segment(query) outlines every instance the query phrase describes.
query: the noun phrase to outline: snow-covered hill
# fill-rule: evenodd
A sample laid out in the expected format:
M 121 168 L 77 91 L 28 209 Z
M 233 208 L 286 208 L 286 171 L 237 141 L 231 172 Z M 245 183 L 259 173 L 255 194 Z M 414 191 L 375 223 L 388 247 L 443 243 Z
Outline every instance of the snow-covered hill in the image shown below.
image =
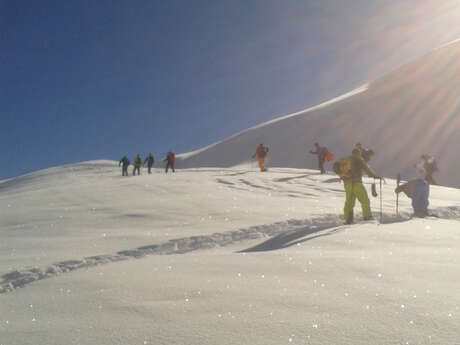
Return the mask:
M 315 168 L 315 158 L 308 153 L 316 141 L 332 150 L 337 157 L 348 155 L 355 142 L 361 142 L 364 146 L 372 148 L 377 153 L 372 163 L 384 176 L 395 176 L 399 171 L 406 177 L 410 176 L 412 164 L 418 160 L 422 152 L 436 155 L 440 170 L 437 176 L 439 183 L 460 188 L 460 160 L 456 158 L 460 139 L 460 41 L 455 41 L 403 66 L 383 77 L 342 96 L 318 106 L 265 123 L 244 131 L 213 145 L 181 156 L 180 167 L 230 167 L 247 162 L 258 144 L 263 143 L 270 147 L 269 165 L 276 167 Z
M 382 190 L 383 223 L 371 222 L 349 226 L 342 225 L 343 186 L 334 175 L 320 175 L 314 170 L 275 168 L 262 174 L 254 167 L 189 169 L 166 175 L 161 169 L 138 177 L 122 177 L 116 162 L 99 161 L 54 168 L 0 182 L 0 344 L 99 344 L 401 344 L 459 344 L 460 300 L 458 270 L 460 259 L 459 206 L 460 190 L 434 186 L 431 191 L 431 211 L 440 218 L 409 220 L 410 204 L 405 197 L 400 200 L 401 217 L 395 215 L 394 180 L 388 179 Z M 379 198 L 371 198 L 374 215 L 379 218 Z

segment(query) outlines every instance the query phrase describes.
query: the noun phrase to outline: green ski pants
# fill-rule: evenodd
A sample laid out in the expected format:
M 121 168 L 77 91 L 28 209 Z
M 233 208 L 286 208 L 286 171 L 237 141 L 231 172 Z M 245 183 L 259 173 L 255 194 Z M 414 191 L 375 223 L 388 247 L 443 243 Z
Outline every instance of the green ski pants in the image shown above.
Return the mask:
M 355 204 L 356 198 L 361 203 L 363 216 L 364 219 L 372 217 L 370 206 L 370 201 L 368 197 L 367 192 L 361 181 L 360 182 L 344 181 L 344 187 L 346 195 L 345 203 L 344 208 L 344 216 L 346 221 L 350 215 L 353 211 Z

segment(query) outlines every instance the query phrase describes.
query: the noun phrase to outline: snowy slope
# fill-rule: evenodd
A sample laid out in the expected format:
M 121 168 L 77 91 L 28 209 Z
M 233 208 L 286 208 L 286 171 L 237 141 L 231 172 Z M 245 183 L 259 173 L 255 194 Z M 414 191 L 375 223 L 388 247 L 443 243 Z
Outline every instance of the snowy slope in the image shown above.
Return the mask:
M 183 167 L 200 167 L 211 166 L 230 167 L 247 162 L 258 144 L 263 143 L 270 147 L 269 165 L 277 167 L 308 168 L 315 168 L 315 157 L 307 152 L 313 148 L 313 143 L 317 141 L 331 149 L 339 157 L 349 154 L 351 149 L 356 142 L 360 142 L 367 147 L 373 148 L 376 153 L 373 165 L 386 176 L 395 176 L 400 171 L 404 176 L 410 174 L 412 165 L 422 153 L 429 153 L 437 156 L 440 169 L 437 177 L 441 184 L 460 188 L 460 162 L 457 158 L 456 150 L 460 141 L 460 96 L 458 89 L 460 82 L 460 41 L 454 41 L 402 67 L 375 81 L 324 104 L 256 126 L 206 148 L 179 156 L 182 160 L 179 164 Z
M 460 247 L 458 190 L 442 187 L 432 187 L 430 210 L 440 218 L 409 220 L 410 202 L 402 196 L 400 201 L 401 217 L 395 217 L 394 181 L 389 178 L 383 188 L 383 224 L 371 222 L 350 226 L 342 226 L 343 187 L 334 175 L 319 175 L 316 171 L 277 167 L 261 174 L 252 166 L 227 169 L 211 168 L 180 170 L 175 174 L 166 174 L 159 168 L 151 175 L 122 178 L 116 162 L 100 161 L 59 167 L 0 182 L 0 344 L 291 344 L 459 344 L 460 300 L 458 270 Z M 374 215 L 378 218 L 379 198 L 371 198 Z

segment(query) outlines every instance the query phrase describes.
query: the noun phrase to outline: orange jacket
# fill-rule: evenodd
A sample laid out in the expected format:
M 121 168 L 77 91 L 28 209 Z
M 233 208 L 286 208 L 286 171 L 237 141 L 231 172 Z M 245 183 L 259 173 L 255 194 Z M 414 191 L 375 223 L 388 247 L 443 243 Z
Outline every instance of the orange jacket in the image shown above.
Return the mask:
M 254 153 L 253 157 L 257 156 L 260 159 L 265 157 L 266 155 L 266 151 L 265 151 L 263 146 L 261 145 L 259 145 L 256 150 L 255 155 Z

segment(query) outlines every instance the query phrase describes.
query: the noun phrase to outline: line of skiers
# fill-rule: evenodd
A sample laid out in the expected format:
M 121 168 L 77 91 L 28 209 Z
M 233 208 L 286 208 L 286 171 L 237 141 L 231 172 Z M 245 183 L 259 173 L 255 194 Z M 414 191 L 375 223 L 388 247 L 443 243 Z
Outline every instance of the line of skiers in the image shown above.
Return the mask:
M 346 224 L 352 224 L 354 220 L 354 207 L 357 199 L 361 205 L 364 220 L 369 220 L 373 218 L 370 206 L 370 201 L 366 189 L 363 184 L 362 177 L 364 173 L 370 177 L 382 181 L 382 177 L 378 175 L 368 164 L 374 155 L 374 151 L 370 149 L 366 149 L 362 147 L 361 143 L 357 143 L 353 149 L 351 155 L 335 162 L 333 168 L 334 172 L 340 177 L 344 184 L 345 196 L 344 213 L 344 217 Z M 433 157 L 424 154 L 415 166 L 417 174 L 416 178 L 400 186 L 398 181 L 398 186 L 395 191 L 397 193 L 404 192 L 412 201 L 412 205 L 415 217 L 425 217 L 428 213 L 429 184 L 436 184 L 432 174 L 437 170 L 436 163 Z M 315 150 L 309 153 L 317 155 L 318 164 L 318 168 L 321 174 L 326 174 L 324 163 L 333 160 L 333 154 L 325 147 L 320 146 L 319 143 L 315 143 Z M 267 171 L 265 164 L 265 159 L 269 151 L 269 148 L 260 143 L 252 157 L 257 158 L 260 171 Z M 373 196 L 377 196 L 375 182 L 372 185 L 372 192 Z
M 310 151 L 311 154 L 317 155 L 318 164 L 318 168 L 321 174 L 327 173 L 324 167 L 324 162 L 333 160 L 333 153 L 329 151 L 326 147 L 320 147 L 319 143 L 315 143 L 315 151 Z M 262 172 L 267 170 L 265 166 L 265 159 L 269 151 L 269 148 L 261 143 L 257 147 L 255 152 L 252 156 L 252 160 L 253 159 L 257 158 L 259 167 Z
M 344 184 L 345 196 L 344 213 L 344 217 L 346 224 L 351 224 L 354 220 L 354 207 L 357 199 L 360 203 L 362 208 L 363 219 L 368 220 L 372 219 L 372 215 L 370 207 L 370 201 L 366 190 L 361 179 L 365 172 L 369 177 L 382 180 L 382 178 L 370 167 L 368 163 L 374 155 L 374 151 L 369 149 L 364 149 L 360 143 L 357 143 L 353 149 L 351 155 L 336 161 L 333 166 L 333 171 L 340 177 Z M 415 166 L 417 177 L 400 186 L 398 176 L 398 185 L 395 191 L 396 194 L 403 192 L 412 200 L 412 206 L 414 211 L 414 215 L 418 217 L 423 217 L 428 214 L 427 210 L 429 203 L 429 184 L 436 184 L 432 174 L 437 170 L 436 163 L 433 157 L 424 154 Z M 333 154 L 325 147 L 321 147 L 319 143 L 315 143 L 315 150 L 309 153 L 317 155 L 318 163 L 318 168 L 321 174 L 325 174 L 324 162 L 333 160 Z M 257 147 L 255 152 L 252 156 L 253 159 L 257 158 L 259 167 L 262 172 L 267 171 L 265 164 L 265 159 L 270 149 L 261 143 Z M 175 172 L 174 166 L 175 162 L 175 154 L 171 149 L 162 162 L 166 162 L 165 170 L 166 174 L 170 168 Z M 128 176 L 128 168 L 131 161 L 124 155 L 119 162 L 119 166 L 122 165 L 122 176 Z M 142 164 L 142 159 L 138 153 L 133 162 L 133 176 L 137 172 L 140 176 L 140 168 Z M 147 163 L 149 175 L 154 164 L 154 156 L 150 153 L 144 160 L 143 165 Z M 375 182 L 372 186 L 372 194 L 376 197 Z
M 154 156 L 150 152 L 144 160 L 142 165 L 142 160 L 139 154 L 136 155 L 133 161 L 133 171 L 132 173 L 134 177 L 136 174 L 140 175 L 140 170 L 141 166 L 145 166 L 147 163 L 148 174 L 151 174 L 151 170 L 155 162 Z M 171 149 L 166 155 L 165 159 L 162 161 L 166 162 L 165 172 L 167 173 L 170 167 L 174 173 L 175 171 L 174 167 L 175 161 L 175 154 Z M 131 163 L 125 154 L 120 160 L 118 165 L 122 167 L 122 176 L 128 176 L 128 168 Z

